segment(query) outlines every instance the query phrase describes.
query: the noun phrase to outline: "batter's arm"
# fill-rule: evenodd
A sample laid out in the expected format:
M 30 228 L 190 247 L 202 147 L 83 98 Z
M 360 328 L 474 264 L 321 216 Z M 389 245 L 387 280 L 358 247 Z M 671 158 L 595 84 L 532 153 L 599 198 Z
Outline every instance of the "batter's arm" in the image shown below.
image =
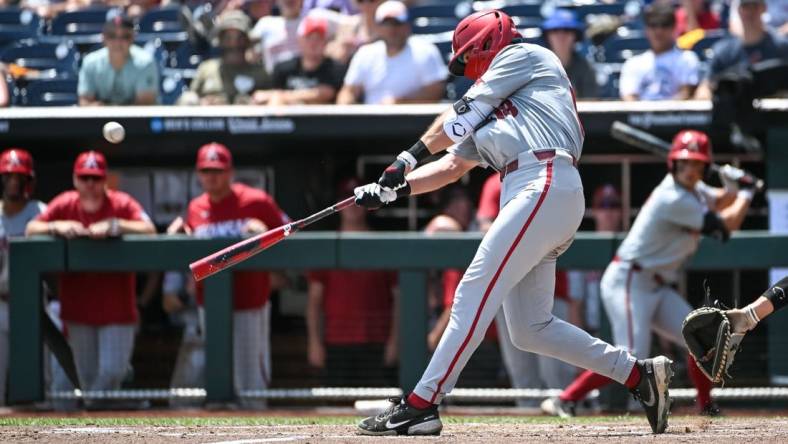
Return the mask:
M 315 281 L 310 281 L 308 285 L 308 298 L 305 315 L 308 339 L 307 350 L 307 358 L 310 365 L 319 368 L 323 368 L 325 364 L 325 351 L 322 334 L 322 315 L 323 293 L 323 284 Z
M 410 186 L 412 195 L 422 194 L 439 189 L 451 183 L 455 182 L 473 168 L 478 165 L 478 162 L 462 158 L 450 153 L 435 161 L 418 168 L 407 175 L 406 179 Z
M 449 138 L 444 129 L 444 123 L 448 117 L 454 114 L 454 111 L 450 108 L 439 115 L 428 128 L 425 133 L 421 136 L 420 140 L 427 148 L 431 154 L 435 154 L 444 150 L 455 143 Z
M 718 213 L 722 221 L 728 230 L 732 232 L 739 229 L 741 226 L 751 203 L 751 199 L 740 195 L 735 198 L 733 202 Z

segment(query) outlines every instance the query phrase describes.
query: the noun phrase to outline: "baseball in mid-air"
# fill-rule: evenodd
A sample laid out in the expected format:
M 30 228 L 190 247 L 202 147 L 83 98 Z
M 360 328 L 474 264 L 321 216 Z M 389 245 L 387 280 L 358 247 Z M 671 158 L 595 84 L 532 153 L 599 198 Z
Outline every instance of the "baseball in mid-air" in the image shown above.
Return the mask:
M 119 143 L 123 141 L 125 137 L 125 130 L 123 126 L 117 122 L 111 121 L 106 123 L 103 127 L 103 135 L 105 139 L 111 143 L 115 144 Z

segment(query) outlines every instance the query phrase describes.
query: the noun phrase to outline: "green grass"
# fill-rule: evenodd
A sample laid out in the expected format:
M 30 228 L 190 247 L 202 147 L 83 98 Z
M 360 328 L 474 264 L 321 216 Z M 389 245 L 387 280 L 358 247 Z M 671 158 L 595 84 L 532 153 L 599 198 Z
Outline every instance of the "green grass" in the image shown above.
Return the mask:
M 357 423 L 359 417 L 337 416 L 279 417 L 246 417 L 120 417 L 116 418 L 98 417 L 94 418 L 86 417 L 73 417 L 57 418 L 53 417 L 5 418 L 0 418 L 0 427 L 6 426 L 29 426 L 33 427 L 48 426 L 103 426 L 107 427 L 128 426 L 239 426 L 306 425 L 343 425 L 352 426 Z M 550 424 L 567 423 L 571 421 L 553 417 L 493 416 L 443 416 L 443 423 L 452 424 L 483 423 L 488 424 Z M 634 420 L 634 417 L 620 416 L 591 416 L 574 418 L 570 423 L 581 424 L 605 423 Z

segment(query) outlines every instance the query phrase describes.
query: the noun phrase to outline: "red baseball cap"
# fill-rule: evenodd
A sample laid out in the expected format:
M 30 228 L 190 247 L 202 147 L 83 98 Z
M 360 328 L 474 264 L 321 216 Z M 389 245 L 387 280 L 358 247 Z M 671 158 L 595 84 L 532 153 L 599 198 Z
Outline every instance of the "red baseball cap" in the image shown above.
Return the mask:
M 204 145 L 198 150 L 196 166 L 197 170 L 210 169 L 227 170 L 232 168 L 232 156 L 229 150 L 225 145 L 214 142 Z
M 29 152 L 23 149 L 17 148 L 10 148 L 2 153 L 0 156 L 0 174 L 18 173 L 26 175 L 30 177 L 34 177 L 33 159 Z
M 74 174 L 78 176 L 91 176 L 106 177 L 107 169 L 106 159 L 102 153 L 94 151 L 87 151 L 80 154 L 77 158 L 74 165 Z
M 326 37 L 328 30 L 328 23 L 326 19 L 322 17 L 314 16 L 308 16 L 303 19 L 298 28 L 298 36 L 304 37 L 314 32 L 318 32 L 322 37 Z

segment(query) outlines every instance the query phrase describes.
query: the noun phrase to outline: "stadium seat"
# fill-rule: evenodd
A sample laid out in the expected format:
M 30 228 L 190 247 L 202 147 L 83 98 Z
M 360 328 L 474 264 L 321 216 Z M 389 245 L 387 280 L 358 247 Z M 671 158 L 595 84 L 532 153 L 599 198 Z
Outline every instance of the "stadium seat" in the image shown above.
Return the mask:
M 473 84 L 473 81 L 464 77 L 451 76 L 447 82 L 446 87 L 446 97 L 448 100 L 453 102 L 460 99 L 467 91 Z
M 643 36 L 637 33 L 632 33 L 627 37 L 619 36 L 613 36 L 609 38 L 603 43 L 604 57 L 604 61 L 608 63 L 620 63 L 634 55 L 644 52 L 650 48 L 648 40 Z
M 24 106 L 70 106 L 78 104 L 77 83 L 77 79 L 54 79 L 40 80 L 29 83 L 25 89 L 24 98 Z
M 40 17 L 31 11 L 14 8 L 5 8 L 0 10 L 0 47 L 13 43 L 29 39 L 37 39 L 41 33 L 43 23 Z
M 0 55 L 0 61 L 7 63 L 12 63 L 22 67 L 42 71 L 42 75 L 48 77 L 76 77 L 78 72 L 79 55 L 71 42 L 64 41 L 59 43 L 21 43 L 5 49 Z
M 457 5 L 446 3 L 440 4 L 428 4 L 410 7 L 408 10 L 410 19 L 421 17 L 433 18 L 437 17 L 448 18 L 461 18 L 456 13 Z M 469 7 L 467 11 L 471 11 Z
M 599 94 L 600 98 L 613 99 L 619 99 L 619 82 L 622 64 L 618 63 L 598 63 L 594 65 L 596 73 L 596 79 L 599 86 Z
M 46 36 L 47 40 L 60 40 L 65 39 L 70 40 L 79 45 L 88 44 L 93 44 L 101 42 L 101 35 L 104 24 L 108 19 L 114 15 L 119 13 L 119 10 L 107 8 L 90 8 L 86 9 L 68 12 L 62 12 L 53 19 L 50 26 L 50 35 Z
M 178 46 L 177 48 L 169 53 L 169 61 L 167 64 L 168 68 L 181 69 L 196 69 L 201 62 L 206 59 L 211 58 L 212 54 L 212 51 L 205 52 L 199 50 L 187 41 Z
M 584 21 L 586 16 L 591 15 L 607 15 L 622 16 L 625 11 L 625 2 L 620 2 L 616 3 L 597 3 L 578 6 L 574 10 L 580 21 Z
M 459 22 L 459 20 L 455 18 L 443 17 L 417 17 L 412 22 L 412 30 L 414 34 L 436 34 L 446 32 L 452 32 Z
M 187 40 L 188 36 L 185 23 L 185 19 L 179 6 L 169 6 L 150 10 L 143 15 L 139 22 L 138 40 L 145 41 L 155 39 L 159 39 L 167 46 L 174 46 Z
M 188 87 L 186 81 L 181 73 L 175 70 L 168 70 L 162 74 L 160 89 L 160 102 L 164 105 L 173 105 L 181 95 Z

